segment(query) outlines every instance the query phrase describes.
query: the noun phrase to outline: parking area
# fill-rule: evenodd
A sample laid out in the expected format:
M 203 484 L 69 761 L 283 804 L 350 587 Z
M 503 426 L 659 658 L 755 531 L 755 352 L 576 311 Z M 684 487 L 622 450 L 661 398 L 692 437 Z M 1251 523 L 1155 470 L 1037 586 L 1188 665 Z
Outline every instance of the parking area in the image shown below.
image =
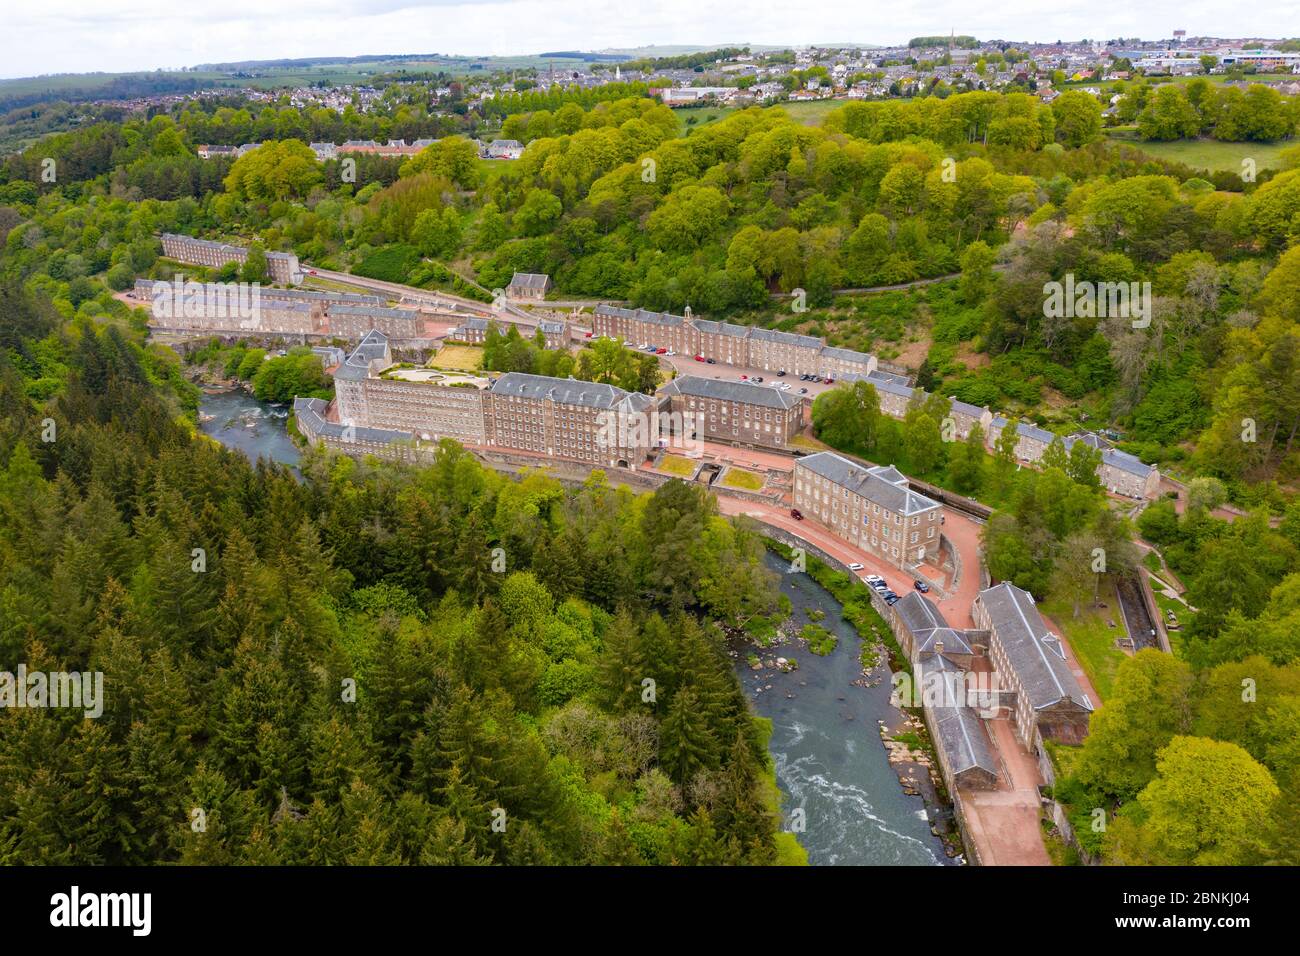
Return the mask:
M 835 387 L 821 382 L 803 381 L 798 375 L 790 374 L 779 376 L 776 371 L 772 371 L 724 364 L 718 361 L 712 364 L 695 360 L 692 355 L 659 355 L 661 362 L 669 364 L 679 375 L 690 375 L 705 378 L 730 381 L 752 380 L 756 377 L 763 378 L 760 384 L 767 385 L 774 381 L 789 383 L 791 393 L 799 394 L 810 401 L 822 392 Z

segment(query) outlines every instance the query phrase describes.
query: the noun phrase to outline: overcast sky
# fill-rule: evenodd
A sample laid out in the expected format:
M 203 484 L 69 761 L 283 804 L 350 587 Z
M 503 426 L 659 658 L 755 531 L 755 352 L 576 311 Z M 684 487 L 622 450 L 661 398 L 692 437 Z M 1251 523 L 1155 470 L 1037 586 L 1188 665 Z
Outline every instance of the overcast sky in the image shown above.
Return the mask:
M 1009 0 L 994 4 L 983 0 L 820 0 L 797 2 L 787 0 L 454 0 L 201 0 L 196 4 L 175 0 L 25 0 L 5 5 L 0 76 L 11 77 L 63 72 L 122 71 L 190 66 L 201 63 L 293 57 L 407 53 L 501 55 L 669 44 L 709 45 L 743 43 L 803 45 L 822 42 L 897 43 L 916 35 L 955 32 L 990 38 L 1045 40 L 1134 36 L 1160 40 L 1183 28 L 1191 35 L 1284 36 L 1300 34 L 1300 0 L 1245 4 L 1227 0 Z

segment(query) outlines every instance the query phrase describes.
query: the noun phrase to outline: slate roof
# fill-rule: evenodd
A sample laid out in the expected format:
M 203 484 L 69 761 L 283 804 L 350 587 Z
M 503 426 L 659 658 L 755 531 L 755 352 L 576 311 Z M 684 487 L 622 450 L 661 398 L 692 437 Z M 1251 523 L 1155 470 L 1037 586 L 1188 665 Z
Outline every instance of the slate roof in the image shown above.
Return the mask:
M 950 398 L 950 406 L 954 412 L 958 412 L 977 419 L 983 415 L 986 409 L 982 408 L 960 401 L 955 398 Z
M 523 397 L 533 399 L 545 398 L 559 403 L 599 409 L 620 409 L 628 411 L 639 411 L 652 404 L 654 399 L 643 394 L 627 392 L 612 385 L 536 375 L 525 373 L 506 373 L 495 380 L 490 389 L 494 395 Z
M 335 377 L 347 380 L 360 380 L 369 377 L 373 362 L 387 361 L 390 355 L 387 337 L 377 330 L 371 329 L 335 373 Z
M 869 364 L 871 357 L 869 354 L 863 353 L 857 351 L 839 347 L 826 346 L 821 349 L 820 354 L 829 357 L 865 365 Z
M 546 274 L 536 274 L 515 272 L 510 283 L 510 287 L 545 290 L 550 283 L 550 277 Z
M 735 328 L 749 330 L 751 338 L 761 341 L 766 341 L 795 346 L 820 349 L 825 346 L 820 338 L 812 336 L 775 330 L 737 326 L 731 326 Z M 721 323 L 728 326 L 730 323 Z
M 1029 438 L 1049 445 L 1055 437 L 1059 437 L 1052 433 L 1025 422 L 1017 422 L 1017 432 L 1020 436 Z M 992 421 L 991 427 L 996 430 L 1004 428 L 1009 421 L 1003 416 L 995 416 Z
M 1009 583 L 1003 583 L 980 592 L 978 597 L 987 612 L 991 626 L 1003 648 L 1020 685 L 1034 709 L 1040 709 L 1068 699 L 1089 711 L 1095 708 L 1070 670 L 1060 640 L 1048 630 L 1030 594 Z
M 933 656 L 935 642 L 942 643 L 944 654 L 973 655 L 974 651 L 963 632 L 950 627 L 938 607 L 919 592 L 910 591 L 894 604 L 893 611 L 912 634 L 914 641 L 913 655 L 918 658 Z
M 882 506 L 895 513 L 909 516 L 939 507 L 939 503 L 909 490 L 904 483 L 900 484 L 886 476 L 899 474 L 896 469 L 877 466 L 871 469 L 831 452 L 821 452 L 796 460 L 796 469 L 803 467 Z
M 937 644 L 942 644 L 942 654 L 974 655 L 974 651 L 966 637 L 965 633 L 959 630 L 947 627 L 938 627 L 929 630 L 917 636 L 915 651 L 916 657 L 927 657 L 935 654 Z
M 874 382 L 890 382 L 897 385 L 908 386 L 908 380 L 905 376 L 883 371 L 878 368 L 867 374 L 867 380 Z
M 893 607 L 893 611 L 914 635 L 920 632 L 947 627 L 948 623 L 936 605 L 923 597 L 919 591 L 909 591 Z
M 978 769 L 987 772 L 995 778 L 999 776 L 999 768 L 982 721 L 970 706 L 969 707 L 935 708 L 932 719 L 951 772 L 955 775 Z
M 1147 464 L 1131 454 L 1115 449 L 1108 449 L 1103 451 L 1102 458 L 1103 464 L 1145 478 L 1154 470 L 1153 466 Z
M 801 403 L 802 399 L 793 393 L 776 388 L 744 382 L 720 380 L 687 375 L 674 379 L 660 389 L 660 395 L 680 394 L 709 399 L 755 405 L 778 409 L 787 410 Z
M 900 377 L 886 373 L 881 373 L 874 371 L 865 375 L 865 380 L 872 384 L 878 391 L 900 396 L 910 400 L 917 390 L 899 381 Z M 854 380 L 858 380 L 859 376 L 854 376 Z
M 397 441 L 409 441 L 412 436 L 406 432 L 361 426 L 351 426 L 329 421 L 324 416 L 329 403 L 317 398 L 295 397 L 294 402 L 295 413 L 300 414 L 313 434 L 343 439 L 346 431 L 350 427 L 350 440 L 386 443 Z
M 365 305 L 337 304 L 329 307 L 330 315 L 348 315 L 381 317 L 414 321 L 420 317 L 418 312 L 411 310 Z
M 628 309 L 602 304 L 597 306 L 595 311 L 599 314 L 603 314 L 663 325 L 679 326 L 685 323 L 685 318 L 667 313 L 659 313 L 642 309 Z
M 248 250 L 244 247 L 216 241 L 202 239 L 181 234 L 165 233 L 160 238 L 167 239 L 175 239 L 233 253 L 234 254 L 246 254 Z M 265 254 L 268 259 L 291 259 L 296 260 L 296 255 L 277 251 L 266 251 Z
M 1147 477 L 1154 469 L 1133 455 L 1115 448 L 1109 441 L 1092 432 L 1082 432 L 1065 438 L 1065 444 L 1068 450 L 1077 440 L 1102 452 L 1102 464 L 1136 475 L 1141 478 Z
M 976 769 L 997 778 L 1000 767 L 979 714 L 966 702 L 968 695 L 961 668 L 942 657 L 931 656 L 918 669 L 918 678 L 925 694 L 934 694 L 930 681 L 941 681 L 945 689 L 938 695 L 939 703 L 926 705 L 935 733 L 935 743 L 943 754 L 948 768 L 956 776 Z

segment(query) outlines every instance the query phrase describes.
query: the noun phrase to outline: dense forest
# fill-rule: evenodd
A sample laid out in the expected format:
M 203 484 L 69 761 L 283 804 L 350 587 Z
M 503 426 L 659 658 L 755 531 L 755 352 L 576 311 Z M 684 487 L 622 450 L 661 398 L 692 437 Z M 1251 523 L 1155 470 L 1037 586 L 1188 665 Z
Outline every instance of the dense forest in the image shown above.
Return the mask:
M 250 464 L 195 434 L 186 412 L 195 401 L 174 357 L 118 322 L 67 321 L 43 298 L 6 286 L 0 335 L 0 669 L 100 671 L 104 674 L 104 715 L 87 721 L 78 710 L 4 708 L 0 718 L 0 863 L 769 863 L 777 860 L 775 793 L 762 736 L 722 650 L 723 629 L 753 626 L 780 609 L 756 534 L 720 518 L 706 492 L 677 482 L 642 497 L 607 484 L 600 473 L 573 490 L 537 473 L 514 481 L 485 469 L 454 443 L 444 446 L 433 466 L 413 472 L 310 453 L 298 480 L 284 468 Z M 37 403 L 30 385 L 56 361 L 63 379 Z

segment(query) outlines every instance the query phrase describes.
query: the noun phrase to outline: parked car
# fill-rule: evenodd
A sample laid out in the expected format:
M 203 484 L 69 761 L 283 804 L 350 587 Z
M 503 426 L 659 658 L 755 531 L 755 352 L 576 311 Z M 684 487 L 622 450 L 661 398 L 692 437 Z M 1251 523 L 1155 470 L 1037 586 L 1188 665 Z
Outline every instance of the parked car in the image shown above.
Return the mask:
M 891 606 L 896 603 L 901 599 L 898 595 L 890 593 L 884 596 L 885 603 Z
M 851 570 L 856 572 L 864 570 L 864 566 L 859 563 L 851 563 L 846 566 Z
M 881 593 L 890 592 L 887 583 L 882 579 L 878 579 L 873 581 L 869 581 L 869 586 Z
M 803 387 L 799 389 L 799 394 L 803 395 L 808 393 L 808 389 L 805 387 Z
M 778 377 L 783 377 L 787 374 L 785 370 L 779 370 L 777 374 Z
M 760 383 L 764 381 L 762 376 L 754 376 L 753 381 Z
M 594 335 L 592 331 L 587 331 L 589 332 L 586 332 L 584 337 L 586 338 L 590 338 Z
M 715 359 L 711 358 L 706 359 L 707 364 L 716 364 Z
M 870 574 L 865 576 L 864 577 L 864 581 L 870 585 L 876 582 L 883 582 L 883 578 L 881 576 L 874 574 Z
M 702 355 L 695 355 L 694 360 L 698 362 L 704 362 L 705 360 Z
M 669 357 L 673 357 L 677 354 L 674 350 L 668 349 L 665 354 Z
M 747 381 L 748 379 L 748 375 L 746 374 L 741 374 L 740 376 L 740 380 L 743 381 Z
M 659 348 L 655 350 L 655 354 L 662 355 L 667 354 L 668 350 L 665 348 Z
M 803 520 L 803 517 L 800 511 L 797 509 L 792 508 L 790 512 L 791 517 L 797 520 Z
M 917 578 L 914 582 L 914 586 L 916 590 L 922 593 L 928 593 L 930 590 L 930 586 L 925 582 Z

